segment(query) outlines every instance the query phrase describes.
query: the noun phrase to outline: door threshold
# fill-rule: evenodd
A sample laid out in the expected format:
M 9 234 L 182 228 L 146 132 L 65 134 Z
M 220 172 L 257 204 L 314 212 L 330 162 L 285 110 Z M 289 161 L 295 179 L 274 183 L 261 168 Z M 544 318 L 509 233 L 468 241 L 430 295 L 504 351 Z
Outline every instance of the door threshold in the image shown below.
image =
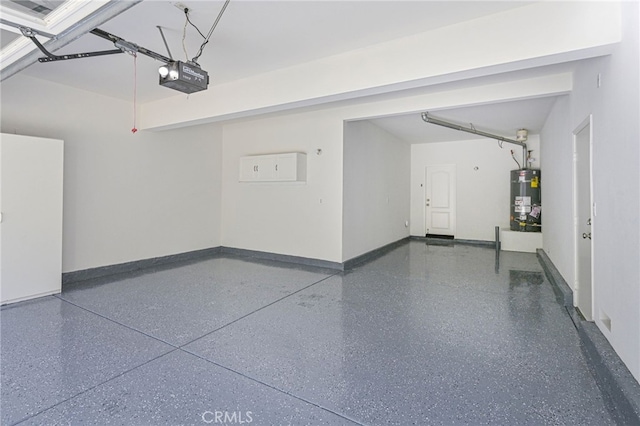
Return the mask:
M 428 238 L 438 239 L 453 240 L 455 236 L 451 235 L 433 234 L 426 234 L 425 237 Z

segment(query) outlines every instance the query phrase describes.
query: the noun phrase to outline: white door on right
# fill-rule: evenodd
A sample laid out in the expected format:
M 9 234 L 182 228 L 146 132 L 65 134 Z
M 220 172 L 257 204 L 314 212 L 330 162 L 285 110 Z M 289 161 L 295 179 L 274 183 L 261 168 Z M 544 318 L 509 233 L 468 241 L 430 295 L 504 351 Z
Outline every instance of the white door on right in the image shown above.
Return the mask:
M 592 208 L 591 185 L 591 147 L 590 124 L 588 124 L 575 133 L 574 144 L 574 167 L 575 217 L 576 279 L 575 288 L 576 296 L 575 304 L 587 321 L 591 321 L 593 316 L 592 277 Z
M 456 165 L 432 165 L 426 166 L 425 173 L 425 235 L 434 235 L 455 236 L 456 218 Z

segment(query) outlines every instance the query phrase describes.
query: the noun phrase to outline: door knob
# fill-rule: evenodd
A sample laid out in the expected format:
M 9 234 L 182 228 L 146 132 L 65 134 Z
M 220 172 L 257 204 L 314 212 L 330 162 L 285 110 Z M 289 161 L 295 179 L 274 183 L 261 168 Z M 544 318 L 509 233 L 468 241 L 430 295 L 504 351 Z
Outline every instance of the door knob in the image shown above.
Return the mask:
M 591 219 L 590 217 L 587 221 L 587 225 L 591 226 Z
M 591 233 L 583 233 L 582 235 L 583 239 L 591 239 Z

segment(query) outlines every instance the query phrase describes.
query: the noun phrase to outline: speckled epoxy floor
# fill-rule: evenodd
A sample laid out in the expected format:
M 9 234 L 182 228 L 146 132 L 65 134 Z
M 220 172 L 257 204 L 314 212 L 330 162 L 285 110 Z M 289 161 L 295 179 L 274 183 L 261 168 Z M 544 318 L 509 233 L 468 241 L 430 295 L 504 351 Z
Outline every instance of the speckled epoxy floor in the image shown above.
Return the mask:
M 577 333 L 565 309 L 558 302 L 534 254 L 502 252 L 497 263 L 493 249 L 459 245 L 431 245 L 415 240 L 346 273 L 229 256 L 177 264 L 136 274 L 115 276 L 66 286 L 62 294 L 3 307 L 1 313 L 1 424 L 141 425 L 176 424 L 337 425 L 455 425 L 462 424 L 601 425 L 614 424 L 582 355 Z

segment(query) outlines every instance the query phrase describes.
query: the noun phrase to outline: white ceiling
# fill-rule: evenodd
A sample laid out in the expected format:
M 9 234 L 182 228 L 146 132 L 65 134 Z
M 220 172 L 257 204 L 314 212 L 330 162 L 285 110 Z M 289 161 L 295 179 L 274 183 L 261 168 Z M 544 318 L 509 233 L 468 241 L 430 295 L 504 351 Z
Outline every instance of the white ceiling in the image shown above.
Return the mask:
M 304 1 L 258 1 L 232 0 L 198 62 L 210 74 L 211 86 L 402 37 L 526 5 L 532 2 L 508 1 Z M 184 0 L 179 2 L 171 1 L 146 0 L 100 26 L 104 30 L 165 56 L 169 56 L 156 25 L 162 27 L 173 57 L 182 60 L 193 57 L 202 40 L 193 27 L 187 26 L 184 50 L 182 41 L 186 15 L 176 4 L 189 7 L 191 20 L 206 35 L 223 5 L 223 1 Z M 115 55 L 46 63 L 36 63 L 21 72 L 27 75 L 126 100 L 133 100 L 134 58 L 127 54 Z M 494 132 L 507 137 L 514 137 L 516 129 L 526 128 L 534 132 L 539 131 L 553 102 L 553 98 L 546 98 L 433 112 L 435 116 L 464 124 L 472 123 L 480 130 Z M 420 143 L 431 140 L 469 139 L 471 135 L 424 123 L 418 113 L 407 116 L 374 119 L 376 124 L 412 143 Z M 175 91 L 158 85 L 157 70 L 161 63 L 139 53 L 136 61 L 137 83 L 137 101 L 141 103 L 178 95 Z M 58 55 L 114 49 L 110 42 L 91 34 L 87 34 L 54 53 Z

